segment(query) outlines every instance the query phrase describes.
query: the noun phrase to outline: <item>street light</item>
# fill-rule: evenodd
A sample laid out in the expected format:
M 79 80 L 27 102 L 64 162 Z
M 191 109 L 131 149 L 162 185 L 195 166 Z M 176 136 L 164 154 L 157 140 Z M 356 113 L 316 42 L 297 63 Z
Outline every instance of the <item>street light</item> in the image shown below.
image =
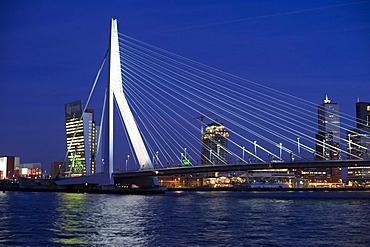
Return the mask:
M 348 134 L 348 147 L 350 155 L 351 157 L 352 155 L 352 145 L 351 147 L 352 142 L 351 138 L 351 134 Z
M 126 171 L 128 171 L 128 164 L 130 156 L 131 155 L 127 155 L 126 164 Z
M 281 161 L 282 159 L 282 143 L 279 143 L 280 155 L 279 156 Z
M 300 157 L 300 137 L 297 137 L 297 144 L 298 154 Z
M 323 159 L 327 160 L 326 159 L 325 146 L 326 141 L 324 139 L 323 142 L 323 151 L 322 149 Z
M 217 164 L 221 163 L 220 162 L 220 144 L 217 143 Z
M 245 146 L 243 146 L 242 149 L 242 158 L 244 162 L 245 152 Z
M 186 152 L 187 148 L 185 146 L 184 151 L 184 158 L 187 159 L 187 153 Z

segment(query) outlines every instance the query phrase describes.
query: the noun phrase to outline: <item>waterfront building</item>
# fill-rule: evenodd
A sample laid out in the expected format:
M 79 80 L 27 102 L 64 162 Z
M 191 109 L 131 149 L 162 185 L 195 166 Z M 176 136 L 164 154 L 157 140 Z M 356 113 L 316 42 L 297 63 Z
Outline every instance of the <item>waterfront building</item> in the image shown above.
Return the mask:
M 340 128 L 339 109 L 339 105 L 330 101 L 326 95 L 324 103 L 318 106 L 318 132 L 316 135 L 316 159 L 323 160 L 337 160 L 341 159 L 340 152 Z
M 229 163 L 229 155 L 227 151 L 228 146 L 228 142 L 229 132 L 222 124 L 216 123 L 212 123 L 207 125 L 204 132 L 201 137 L 202 141 L 201 162 L 202 165 L 217 164 L 225 164 Z
M 58 176 L 64 176 L 66 173 L 66 167 L 65 163 L 61 162 L 52 162 L 51 165 L 51 172 L 50 176 L 53 178 L 57 177 Z
M 26 163 L 24 164 L 17 164 L 14 169 L 14 175 L 17 179 L 19 177 L 36 178 L 40 178 L 42 175 L 42 168 L 41 163 Z
M 333 102 L 326 95 L 326 97 L 322 104 L 318 105 L 318 131 L 316 135 L 316 147 L 315 158 L 319 160 L 341 160 L 340 145 L 340 129 L 339 106 L 338 104 Z M 313 168 L 311 169 L 306 169 L 298 170 L 300 174 L 299 175 L 301 178 L 306 179 L 312 184 L 319 186 L 323 184 L 332 183 L 340 183 L 342 178 L 341 169 L 339 168 L 325 168 L 323 169 Z
M 347 159 L 369 159 L 370 153 L 370 127 L 369 123 L 370 119 L 370 102 L 356 102 L 356 128 L 347 131 Z M 369 166 L 353 167 L 348 167 L 346 179 L 350 185 L 361 185 L 370 184 L 370 162 Z
M 96 127 L 94 117 L 94 110 L 88 108 L 84 113 L 82 101 L 74 101 L 76 102 L 67 103 L 65 106 L 66 134 L 68 157 L 68 171 L 71 176 L 90 175 L 95 173 L 95 161 L 96 139 Z
M 169 188 L 194 188 L 203 186 L 203 176 L 182 175 L 181 175 L 174 175 L 170 176 L 161 176 L 159 182 L 161 186 L 165 186 Z
M 14 178 L 15 174 L 14 171 L 16 166 L 17 167 L 20 163 L 20 157 L 12 156 L 1 156 L 0 159 L 0 179 L 10 179 Z

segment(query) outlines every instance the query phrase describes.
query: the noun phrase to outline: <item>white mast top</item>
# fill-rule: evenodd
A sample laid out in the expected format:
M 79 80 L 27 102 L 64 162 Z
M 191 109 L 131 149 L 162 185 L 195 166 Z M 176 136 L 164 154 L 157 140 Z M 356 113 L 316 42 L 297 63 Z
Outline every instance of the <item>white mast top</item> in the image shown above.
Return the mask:
M 325 104 L 330 103 L 331 103 L 331 99 L 330 101 L 327 95 L 326 96 L 326 97 L 324 101 Z

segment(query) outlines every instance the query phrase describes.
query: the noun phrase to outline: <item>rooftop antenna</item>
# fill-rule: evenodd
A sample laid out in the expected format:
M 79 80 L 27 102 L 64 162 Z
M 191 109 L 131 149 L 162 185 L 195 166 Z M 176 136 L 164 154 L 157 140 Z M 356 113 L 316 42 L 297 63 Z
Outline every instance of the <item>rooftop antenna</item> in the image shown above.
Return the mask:
M 327 95 L 326 96 L 326 97 L 324 101 L 325 105 L 327 103 L 331 103 L 331 99 L 330 101 Z
M 195 117 L 193 118 L 198 120 L 198 118 L 201 124 L 201 128 L 200 129 L 202 135 L 204 132 L 204 118 L 207 117 L 208 117 L 219 114 L 219 112 L 211 112 L 207 114 L 205 114 L 201 112 L 200 111 L 200 116 Z

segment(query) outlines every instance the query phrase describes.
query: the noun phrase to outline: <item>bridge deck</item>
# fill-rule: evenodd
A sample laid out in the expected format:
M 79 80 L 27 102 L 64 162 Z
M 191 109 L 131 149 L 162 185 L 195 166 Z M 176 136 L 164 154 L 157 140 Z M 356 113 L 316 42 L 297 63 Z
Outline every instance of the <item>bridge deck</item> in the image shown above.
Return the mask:
M 141 170 L 129 172 L 116 172 L 112 175 L 116 178 L 131 178 L 153 176 L 161 176 L 183 174 L 203 173 L 212 172 L 237 171 L 244 171 L 266 169 L 294 169 L 317 168 L 322 168 L 345 167 L 355 167 L 370 166 L 370 160 L 331 160 L 327 161 L 306 161 L 294 162 L 272 163 L 248 164 L 235 164 L 213 165 L 200 166 L 178 167 L 165 168 L 149 170 Z

